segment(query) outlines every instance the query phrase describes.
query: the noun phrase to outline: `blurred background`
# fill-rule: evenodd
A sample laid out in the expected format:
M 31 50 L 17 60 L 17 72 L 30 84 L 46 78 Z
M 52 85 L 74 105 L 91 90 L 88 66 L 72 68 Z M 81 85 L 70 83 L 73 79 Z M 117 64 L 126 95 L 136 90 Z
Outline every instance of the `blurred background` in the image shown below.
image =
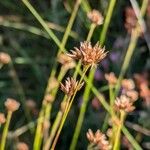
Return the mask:
M 13 131 L 28 123 L 24 114 L 24 108 L 29 110 L 33 121 L 37 118 L 41 105 L 50 72 L 54 61 L 56 61 L 56 56 L 58 48 L 54 42 L 49 37 L 45 31 L 23 3 L 19 0 L 0 0 L 0 52 L 4 52 L 9 54 L 12 60 L 13 64 L 0 67 L 0 111 L 5 112 L 4 101 L 9 97 L 14 98 L 28 107 L 22 107 L 13 116 L 10 128 Z M 149 58 L 150 30 L 150 3 L 149 3 L 144 21 L 147 29 L 145 33 L 140 36 L 135 50 L 125 77 L 128 78 L 135 79 L 136 87 L 140 94 L 140 98 L 136 103 L 136 110 L 128 115 L 126 122 L 126 126 L 128 127 L 132 134 L 141 144 L 144 149 L 150 149 L 150 96 L 149 91 L 142 93 L 138 87 L 139 79 L 147 83 L 149 88 L 150 56 Z M 129 0 L 118 0 L 115 7 L 108 31 L 105 43 L 106 49 L 110 51 L 108 56 L 97 69 L 95 76 L 95 84 L 97 88 L 101 90 L 106 98 L 108 97 L 108 91 L 103 92 L 103 88 L 107 83 L 104 77 L 104 73 L 114 72 L 118 76 L 130 39 L 131 29 L 134 25 L 134 21 L 136 20 L 136 16 Z M 57 36 L 59 40 L 61 40 L 69 19 L 72 10 L 74 6 L 75 0 L 29 0 L 33 6 L 47 23 Z M 78 143 L 77 149 L 86 149 L 88 143 L 85 135 L 88 128 L 92 128 L 94 131 L 102 126 L 104 117 L 106 113 L 96 97 L 91 96 L 90 99 Z M 85 40 L 91 23 L 87 18 L 87 10 L 82 4 L 79 10 L 68 41 L 66 47 L 69 50 L 75 46 L 79 46 L 80 42 Z M 74 104 L 70 113 L 59 140 L 59 149 L 66 150 L 71 140 L 79 113 L 79 109 L 82 103 L 82 90 L 78 95 L 77 99 Z M 98 10 L 105 16 L 109 2 L 109 0 L 87 0 L 90 8 Z M 59 107 L 63 94 L 60 90 L 53 107 L 51 120 L 52 124 L 59 108 Z M 25 141 L 28 145 L 32 146 L 34 135 L 27 131 L 19 136 L 19 141 L 20 140 Z M 98 26 L 95 31 L 92 38 L 92 43 L 96 43 L 99 39 L 102 27 L 103 26 Z M 10 137 L 8 144 L 8 149 L 13 149 L 11 144 L 17 141 L 18 139 Z M 124 139 L 123 148 L 127 149 L 131 148 L 130 143 L 126 144 Z M 33 102 L 34 107 L 31 109 L 27 106 Z M 72 74 L 71 70 L 67 75 L 67 76 Z M 137 3 L 141 5 L 142 0 Z M 138 127 L 134 126 L 138 123 Z

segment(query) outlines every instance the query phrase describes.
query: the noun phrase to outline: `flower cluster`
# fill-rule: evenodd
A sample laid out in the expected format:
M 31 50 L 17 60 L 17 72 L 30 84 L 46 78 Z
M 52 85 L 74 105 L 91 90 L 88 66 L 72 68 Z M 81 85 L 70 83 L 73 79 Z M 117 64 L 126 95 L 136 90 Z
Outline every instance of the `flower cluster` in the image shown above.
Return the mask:
M 68 77 L 65 82 L 65 85 L 61 83 L 61 89 L 66 95 L 71 96 L 73 95 L 76 90 L 77 90 L 77 91 L 81 89 L 84 84 L 84 82 L 80 83 L 74 79 L 72 78 L 70 78 Z
M 6 119 L 4 114 L 2 113 L 0 113 L 0 124 L 1 124 L 5 123 Z
M 105 78 L 108 82 L 110 85 L 115 85 L 117 83 L 117 79 L 114 73 L 112 72 L 108 74 L 105 74 Z
M 89 65 L 94 66 L 98 64 L 100 62 L 106 57 L 107 53 L 106 51 L 105 53 L 105 48 L 102 48 L 99 43 L 98 43 L 93 46 L 92 46 L 90 42 L 81 42 L 79 50 L 76 46 L 74 49 L 76 50 L 71 50 L 72 53 L 67 55 L 74 59 L 81 60 L 82 64 L 85 65 Z
M 8 98 L 5 102 L 5 106 L 9 112 L 10 111 L 13 112 L 19 109 L 20 103 L 15 100 L 11 98 Z
M 1 52 L 0 53 L 0 63 L 5 64 L 6 64 L 10 63 L 11 59 L 9 55 L 7 53 Z
M 106 135 L 101 132 L 99 131 L 101 130 L 97 130 L 95 134 L 93 132 L 90 128 L 86 134 L 87 138 L 91 144 L 95 145 L 97 148 L 97 149 L 102 150 L 107 150 L 111 149 L 111 147 L 106 137 Z
M 133 105 L 133 103 L 130 98 L 125 95 L 121 95 L 120 98 L 116 98 L 115 103 L 115 109 L 118 111 L 123 110 L 121 111 L 129 112 L 133 111 L 135 108 Z
M 63 53 L 61 53 L 58 57 L 58 62 L 61 63 L 66 70 L 74 68 L 76 64 L 75 63 L 75 62 L 72 58 L 67 55 Z
M 103 24 L 103 19 L 104 21 L 102 14 L 98 11 L 94 9 L 95 10 L 93 10 L 87 14 L 88 18 L 92 21 L 91 22 L 97 25 L 99 25 Z

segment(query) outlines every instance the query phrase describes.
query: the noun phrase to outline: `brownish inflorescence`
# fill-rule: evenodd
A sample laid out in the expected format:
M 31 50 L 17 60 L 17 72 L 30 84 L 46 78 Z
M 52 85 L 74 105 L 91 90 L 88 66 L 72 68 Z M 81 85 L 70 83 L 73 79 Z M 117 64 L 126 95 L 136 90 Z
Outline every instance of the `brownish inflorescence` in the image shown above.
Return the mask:
M 5 115 L 2 113 L 0 113 L 0 124 L 4 124 L 6 120 Z
M 11 98 L 8 98 L 5 102 L 5 106 L 9 112 L 10 111 L 13 112 L 19 109 L 20 103 L 15 100 Z
M 70 78 L 68 77 L 65 82 L 65 85 L 61 83 L 61 89 L 66 95 L 71 96 L 75 93 L 73 92 L 80 90 L 84 84 L 84 83 L 83 81 L 80 85 L 79 82 L 72 78 Z
M 74 68 L 76 65 L 75 61 L 70 57 L 67 55 L 63 53 L 61 53 L 58 57 L 58 62 L 61 63 L 66 70 Z
M 92 21 L 91 22 L 97 25 L 99 25 L 103 24 L 103 21 L 104 19 L 102 15 L 99 11 L 95 10 L 93 10 L 87 14 L 88 18 Z
M 7 53 L 1 52 L 0 53 L 0 63 L 2 64 L 6 64 L 10 63 L 11 59 L 9 55 Z
M 17 150 L 29 150 L 29 148 L 27 144 L 23 142 L 19 142 L 16 147 Z
M 101 150 L 110 150 L 111 148 L 111 146 L 108 141 L 106 137 L 106 135 L 101 132 L 99 131 L 101 130 L 97 130 L 95 134 L 93 132 L 90 128 L 87 133 L 86 132 L 87 138 L 92 145 L 95 146 L 96 149 Z
M 130 98 L 125 95 L 121 95 L 120 98 L 116 98 L 115 103 L 115 109 L 118 111 L 124 111 L 128 113 L 129 112 L 133 111 L 135 108 L 133 105 L 133 103 Z
M 115 85 L 117 83 L 117 79 L 114 73 L 112 72 L 108 74 L 105 74 L 105 78 L 108 82 L 110 85 Z
M 95 66 L 96 65 L 100 62 L 106 57 L 107 53 L 106 51 L 105 53 L 105 48 L 103 48 L 98 44 L 100 43 L 95 44 L 92 48 L 92 46 L 90 42 L 81 42 L 79 50 L 76 46 L 74 49 L 76 50 L 71 50 L 72 53 L 67 55 L 74 59 L 81 60 L 82 64 L 85 65 Z

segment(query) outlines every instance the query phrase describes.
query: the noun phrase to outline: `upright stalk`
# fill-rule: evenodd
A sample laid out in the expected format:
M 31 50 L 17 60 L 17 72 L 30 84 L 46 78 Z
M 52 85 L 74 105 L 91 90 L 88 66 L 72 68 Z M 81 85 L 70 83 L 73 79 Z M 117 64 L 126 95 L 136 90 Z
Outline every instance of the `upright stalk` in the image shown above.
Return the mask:
M 117 124 L 117 130 L 115 134 L 115 138 L 116 136 L 113 148 L 113 150 L 119 150 L 120 145 L 121 131 L 122 127 L 124 123 L 125 116 L 125 112 L 123 111 L 121 111 L 120 114 L 120 118 L 119 122 L 120 122 L 118 126 Z
M 70 150 L 74 150 L 76 146 L 77 142 L 81 129 L 82 125 L 86 110 L 87 104 L 89 99 L 90 89 L 91 91 L 89 84 L 87 84 L 87 85 L 84 92 L 83 98 L 83 102 L 81 106 L 79 117 L 77 123 L 73 137 L 70 148 Z M 111 0 L 109 6 L 108 10 L 104 23 L 100 38 L 100 43 L 102 46 L 105 40 L 106 36 L 106 35 L 110 21 L 112 16 L 112 12 L 114 8 L 116 1 L 117 0 Z M 92 83 L 94 78 L 94 73 L 95 75 L 96 68 L 95 68 L 91 70 L 88 78 L 88 83 Z
M 10 122 L 12 115 L 12 111 L 8 111 L 6 122 L 4 127 L 1 140 L 0 149 L 1 150 L 5 150 L 6 140 L 7 136 L 10 123 Z
M 60 126 L 57 133 L 53 143 L 52 146 L 52 148 L 50 149 L 54 150 L 59 137 L 60 133 L 62 129 L 66 119 L 72 105 L 74 99 L 76 95 L 78 88 L 79 87 L 77 87 L 73 95 L 70 100 L 70 102 L 68 106 L 66 112 L 65 110 L 64 117 L 62 119 Z M 78 84 L 79 86 L 83 80 L 84 77 L 86 73 L 90 66 L 86 66 L 83 71 L 83 73 Z

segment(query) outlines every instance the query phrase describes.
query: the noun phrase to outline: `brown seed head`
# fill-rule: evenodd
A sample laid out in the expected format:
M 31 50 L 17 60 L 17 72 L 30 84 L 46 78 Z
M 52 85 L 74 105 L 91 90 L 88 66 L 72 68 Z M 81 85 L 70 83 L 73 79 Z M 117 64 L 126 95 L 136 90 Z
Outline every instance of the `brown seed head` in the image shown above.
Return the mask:
M 17 150 L 29 150 L 29 148 L 27 144 L 23 142 L 19 142 L 16 147 Z
M 20 103 L 15 100 L 11 98 L 8 98 L 5 102 L 5 106 L 9 112 L 10 111 L 13 112 L 19 109 Z
M 74 68 L 76 65 L 75 61 L 70 57 L 68 55 L 61 53 L 58 57 L 58 62 L 61 63 L 66 70 Z
M 131 79 L 123 79 L 122 82 L 122 87 L 126 90 L 133 90 L 135 87 L 134 81 Z
M 72 78 L 70 78 L 68 77 L 65 82 L 65 84 L 64 86 L 61 82 L 61 89 L 66 95 L 71 96 L 73 95 L 77 88 L 77 91 L 81 89 L 84 83 L 82 82 L 80 85 L 79 82 Z
M 97 25 L 99 25 L 103 24 L 103 21 L 104 19 L 102 15 L 99 11 L 95 10 L 93 10 L 87 14 L 88 18 L 92 21 L 91 22 Z
M 58 87 L 59 83 L 55 77 L 54 77 L 50 79 L 48 83 L 48 86 L 47 91 L 49 92 L 55 88 Z
M 126 96 L 128 96 L 130 98 L 131 102 L 135 102 L 138 98 L 138 92 L 134 90 L 128 90 L 130 91 L 126 91 Z
M 117 111 L 118 111 L 122 110 L 126 112 L 130 112 L 134 110 L 136 108 L 133 106 L 133 102 L 131 102 L 130 98 L 126 97 L 128 96 L 122 95 L 121 95 L 119 99 L 118 97 L 115 101 L 115 107 Z
M 87 138 L 89 141 L 91 143 L 97 146 L 98 149 L 103 150 L 109 150 L 111 147 L 108 141 L 107 140 L 106 135 L 101 132 L 99 131 L 101 130 L 97 130 L 95 134 L 93 132 L 90 128 L 86 134 Z
M 112 72 L 108 74 L 105 74 L 105 79 L 110 83 L 108 84 L 115 85 L 117 83 L 117 79 L 114 73 Z
M 5 123 L 6 119 L 4 114 L 2 113 L 0 113 L 0 124 L 1 124 Z
M 71 50 L 72 54 L 68 54 L 71 58 L 79 60 L 81 60 L 82 64 L 85 65 L 89 65 L 94 66 L 98 64 L 100 62 L 106 57 L 107 53 L 106 51 L 105 53 L 105 48 L 103 48 L 98 44 L 100 43 L 95 44 L 92 48 L 92 46 L 90 42 L 81 42 L 79 50 L 78 48 L 75 48 L 75 50 Z
M 5 64 L 6 64 L 10 63 L 11 59 L 9 55 L 7 53 L 1 52 L 0 53 L 0 63 Z

